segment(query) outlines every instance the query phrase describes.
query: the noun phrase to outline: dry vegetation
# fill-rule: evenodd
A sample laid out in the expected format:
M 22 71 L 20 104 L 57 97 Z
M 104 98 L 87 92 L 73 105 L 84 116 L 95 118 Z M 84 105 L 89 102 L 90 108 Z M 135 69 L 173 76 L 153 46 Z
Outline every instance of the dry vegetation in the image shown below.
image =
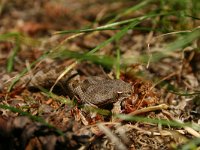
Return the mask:
M 129 149 L 198 149 L 200 144 L 200 127 L 199 123 L 200 111 L 200 10 L 200 1 L 178 0 L 171 1 L 163 0 L 125 1 L 119 0 L 115 1 L 85 0 L 47 1 L 1 0 L 0 7 L 0 149 L 116 149 L 124 150 Z M 131 95 L 124 100 L 118 110 L 113 110 L 112 104 L 104 107 L 97 107 L 83 104 L 80 98 L 71 96 L 65 87 L 66 81 L 72 71 L 78 72 L 81 81 L 91 76 L 107 76 L 112 79 L 120 79 L 130 83 L 133 88 Z

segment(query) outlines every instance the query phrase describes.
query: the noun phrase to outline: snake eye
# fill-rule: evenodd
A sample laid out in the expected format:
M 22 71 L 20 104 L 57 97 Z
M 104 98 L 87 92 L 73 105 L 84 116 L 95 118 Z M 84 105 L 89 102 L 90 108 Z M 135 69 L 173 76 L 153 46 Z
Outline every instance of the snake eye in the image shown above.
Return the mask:
M 122 92 L 117 92 L 117 98 L 119 98 L 121 96 Z

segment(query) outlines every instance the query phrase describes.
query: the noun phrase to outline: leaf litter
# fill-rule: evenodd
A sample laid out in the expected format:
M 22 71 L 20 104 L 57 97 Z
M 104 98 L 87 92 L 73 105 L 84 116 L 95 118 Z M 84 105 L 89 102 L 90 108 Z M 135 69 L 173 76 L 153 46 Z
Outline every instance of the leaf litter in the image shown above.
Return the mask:
M 199 69 L 199 45 L 199 37 L 190 43 L 177 45 L 173 42 L 176 38 L 176 34 L 160 36 L 156 38 L 160 33 L 153 29 L 162 29 L 162 24 L 156 23 L 151 20 L 162 20 L 165 16 L 158 16 L 152 19 L 146 19 L 134 29 L 129 29 L 125 36 L 119 35 L 120 40 L 114 40 L 95 52 L 95 61 L 89 52 L 97 47 L 103 42 L 116 35 L 119 30 L 94 31 L 75 36 L 71 33 L 61 35 L 57 34 L 49 36 L 57 31 L 84 29 L 86 27 L 94 28 L 103 25 L 108 22 L 109 18 L 126 8 L 137 3 L 129 1 L 124 2 L 120 1 L 111 3 L 96 1 L 73 1 L 69 0 L 65 2 L 60 1 L 56 2 L 51 1 L 35 2 L 33 6 L 31 1 L 27 2 L 20 0 L 16 2 L 12 1 L 3 4 L 0 16 L 2 29 L 0 39 L 0 134 L 0 149 L 124 149 L 176 149 L 196 138 L 200 138 L 199 129 L 199 82 L 200 78 Z M 96 76 L 116 79 L 116 62 L 103 63 L 116 57 L 118 47 L 120 51 L 120 79 L 130 83 L 134 89 L 129 97 L 125 98 L 117 109 L 118 114 L 112 114 L 113 104 L 102 108 L 83 104 L 78 97 L 71 97 L 65 87 L 71 71 L 78 74 L 81 81 L 90 76 Z M 135 18 L 153 9 L 158 2 L 153 2 L 152 7 L 137 10 L 133 13 L 127 13 L 122 19 Z M 18 45 L 18 50 L 13 59 L 14 63 L 9 73 L 6 69 L 8 60 L 11 56 L 13 50 Z M 27 70 L 9 92 L 9 87 L 16 78 L 25 69 Z M 168 18 L 177 29 L 182 29 L 175 22 L 179 19 L 175 15 Z M 199 19 L 187 26 L 198 32 Z M 11 34 L 6 36 L 6 33 L 19 32 L 15 36 L 23 37 L 21 41 L 13 38 Z M 44 54 L 47 49 L 50 54 L 38 61 L 35 61 Z M 184 37 L 196 38 L 195 31 L 193 35 L 188 34 Z M 164 51 L 166 46 L 169 51 Z M 70 53 L 62 53 L 70 50 Z M 67 68 L 70 64 L 73 68 Z M 142 8 L 145 4 L 141 3 Z M 162 56 L 156 55 L 162 53 Z

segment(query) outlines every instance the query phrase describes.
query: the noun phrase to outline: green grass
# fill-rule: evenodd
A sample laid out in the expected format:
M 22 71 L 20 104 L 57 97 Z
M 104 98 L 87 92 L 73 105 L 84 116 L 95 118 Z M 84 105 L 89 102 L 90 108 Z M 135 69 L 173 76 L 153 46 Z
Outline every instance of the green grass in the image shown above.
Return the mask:
M 38 116 L 34 116 L 32 115 L 28 112 L 23 111 L 19 109 L 8 105 L 4 105 L 0 104 L 0 108 L 7 110 L 5 109 L 7 109 L 11 111 L 11 112 L 18 113 L 22 116 L 26 116 L 30 118 L 31 120 L 42 123 L 44 125 L 50 128 L 54 128 L 56 132 L 60 135 L 64 135 L 64 133 L 60 130 L 55 128 L 55 127 L 48 123 L 42 118 Z
M 136 5 L 124 9 L 116 13 L 107 14 L 102 20 L 106 21 L 104 24 L 96 28 L 86 28 L 74 30 L 60 31 L 54 33 L 61 36 L 68 34 L 73 34 L 82 33 L 86 34 L 97 31 L 100 32 L 104 30 L 114 30 L 117 32 L 113 36 L 101 43 L 96 47 L 88 52 L 75 52 L 70 50 L 63 44 L 57 46 L 46 52 L 39 58 L 35 62 L 31 63 L 30 67 L 34 67 L 37 63 L 47 57 L 58 59 L 74 58 L 79 61 L 84 61 L 86 60 L 106 67 L 110 69 L 116 68 L 116 77 L 119 78 L 121 70 L 125 66 L 137 63 L 146 65 L 150 58 L 149 54 L 142 54 L 139 56 L 131 56 L 125 59 L 120 52 L 119 41 L 126 35 L 129 30 L 135 30 L 143 32 L 153 32 L 157 35 L 163 35 L 166 33 L 170 33 L 175 37 L 173 41 L 165 42 L 166 45 L 159 49 L 151 49 L 156 52 L 151 52 L 151 62 L 158 62 L 162 59 L 169 56 L 173 52 L 179 52 L 184 50 L 187 46 L 191 46 L 195 40 L 200 39 L 200 29 L 195 22 L 200 20 L 200 4 L 199 0 L 146 0 L 139 1 Z M 127 121 L 136 122 L 148 122 L 150 123 L 179 128 L 190 127 L 197 131 L 200 131 L 200 126 L 192 124 L 191 122 L 185 123 L 180 123 L 175 121 L 152 119 L 145 117 L 130 116 L 124 115 L 118 115 L 119 118 Z M 15 58 L 22 44 L 24 44 L 27 38 L 21 38 L 22 36 L 17 33 L 0 34 L 0 41 L 8 41 L 10 40 L 14 43 L 15 47 L 12 52 L 7 64 L 7 71 L 10 72 L 12 71 Z M 111 43 L 116 43 L 116 56 L 99 55 L 99 51 L 103 50 L 104 47 Z M 195 91 L 189 93 L 178 90 L 173 85 L 169 85 L 170 92 L 180 96 L 185 96 L 200 95 L 199 92 Z M 200 142 L 200 138 L 194 138 L 179 149 L 195 149 Z M 69 104 L 74 105 L 70 101 L 60 97 L 43 89 L 43 92 L 54 99 L 59 101 L 64 104 Z M 37 121 L 44 122 L 35 116 L 33 118 L 29 113 L 25 113 L 5 105 L 0 105 L 1 108 L 10 110 L 14 112 L 17 112 L 23 115 L 27 115 Z M 8 93 L 23 74 L 24 75 L 28 71 L 26 67 L 13 82 L 8 89 Z M 127 18 L 136 12 L 142 11 L 144 10 L 149 10 L 140 16 L 134 18 L 124 19 Z M 142 24 L 148 20 L 156 27 L 143 27 Z M 109 116 L 110 112 L 105 110 L 97 110 L 98 113 Z M 87 108 L 90 112 L 95 110 Z M 175 22 L 170 18 L 176 18 Z M 152 7 L 155 9 L 147 9 Z
M 0 41 L 8 41 L 12 43 L 13 43 L 14 47 L 11 52 L 10 56 L 8 57 L 7 64 L 7 72 L 12 72 L 13 70 L 13 66 L 15 62 L 15 58 L 17 54 L 20 50 L 20 47 L 22 44 L 27 45 L 34 47 L 35 46 L 37 46 L 41 43 L 37 40 L 33 40 L 32 38 L 19 34 L 21 33 L 15 32 L 11 32 L 9 33 L 1 34 L 0 37 Z

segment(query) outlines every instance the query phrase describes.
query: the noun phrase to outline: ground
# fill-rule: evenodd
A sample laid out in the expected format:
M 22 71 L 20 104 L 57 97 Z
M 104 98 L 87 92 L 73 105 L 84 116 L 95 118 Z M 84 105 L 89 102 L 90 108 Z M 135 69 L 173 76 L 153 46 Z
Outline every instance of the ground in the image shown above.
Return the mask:
M 191 2 L 187 0 L 170 2 L 149 0 L 145 1 L 113 1 L 87 0 L 46 1 L 2 0 L 0 6 L 0 139 L 0 149 L 121 149 L 198 149 L 200 133 L 199 119 L 200 111 L 199 99 L 200 77 L 200 54 L 199 50 L 200 44 L 199 15 L 200 5 L 197 0 Z M 118 78 L 131 85 L 132 89 L 130 94 L 120 104 L 114 102 L 102 107 L 87 103 L 79 96 L 67 90 L 69 75 L 74 71 L 78 76 L 78 82 L 85 82 L 88 77 L 94 76 L 103 77 L 113 81 Z M 115 102 L 120 99 L 120 92 L 116 90 L 117 95 L 111 96 Z M 95 85 L 97 94 L 105 86 L 101 84 Z M 112 91 L 112 85 L 106 91 Z M 83 84 L 84 88 L 91 86 Z M 112 105 L 118 105 L 117 109 Z

